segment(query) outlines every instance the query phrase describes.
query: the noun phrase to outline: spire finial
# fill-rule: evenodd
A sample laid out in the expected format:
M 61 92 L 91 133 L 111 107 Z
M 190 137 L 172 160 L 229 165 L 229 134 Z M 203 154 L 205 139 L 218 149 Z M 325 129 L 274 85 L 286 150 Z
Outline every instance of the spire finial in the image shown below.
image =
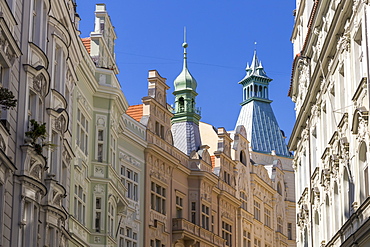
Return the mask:
M 188 45 L 186 42 L 186 27 L 184 27 L 184 41 L 182 45 L 182 46 L 184 49 L 184 68 L 187 68 L 187 52 L 186 47 L 187 49 Z
M 255 40 L 254 45 L 254 49 L 256 52 L 257 48 L 257 42 Z

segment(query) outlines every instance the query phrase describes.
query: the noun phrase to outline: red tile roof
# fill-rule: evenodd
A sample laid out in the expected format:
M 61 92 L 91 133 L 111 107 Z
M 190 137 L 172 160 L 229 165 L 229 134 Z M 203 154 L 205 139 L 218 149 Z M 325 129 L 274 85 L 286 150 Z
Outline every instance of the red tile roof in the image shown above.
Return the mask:
M 83 38 L 81 39 L 83 43 L 83 44 L 90 55 L 91 47 L 91 40 L 88 36 L 88 38 Z
M 126 112 L 127 116 L 128 115 L 137 121 L 140 122 L 141 119 L 143 115 L 143 104 L 139 104 L 141 105 L 133 105 L 129 106 L 129 107 Z

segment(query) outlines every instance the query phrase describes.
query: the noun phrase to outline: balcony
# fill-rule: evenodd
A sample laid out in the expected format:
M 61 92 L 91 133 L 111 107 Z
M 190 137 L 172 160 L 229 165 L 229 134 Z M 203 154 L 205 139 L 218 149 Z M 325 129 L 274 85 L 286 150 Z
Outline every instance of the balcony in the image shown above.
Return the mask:
M 219 236 L 218 236 L 212 232 L 209 231 L 184 219 L 180 218 L 174 218 L 172 222 L 172 232 L 173 238 L 175 241 L 194 242 L 204 242 L 210 244 L 214 246 L 223 247 L 225 242 L 225 240 Z

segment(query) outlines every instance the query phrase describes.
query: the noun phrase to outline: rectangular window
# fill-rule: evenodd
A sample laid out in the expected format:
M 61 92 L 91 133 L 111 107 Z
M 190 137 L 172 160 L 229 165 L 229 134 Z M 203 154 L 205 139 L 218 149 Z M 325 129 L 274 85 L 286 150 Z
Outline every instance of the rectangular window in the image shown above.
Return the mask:
M 86 195 L 84 192 L 82 187 L 78 185 L 75 185 L 74 205 L 74 213 L 75 217 L 80 223 L 85 224 L 86 206 Z
M 89 123 L 87 119 L 80 109 L 78 109 L 77 112 L 77 143 L 82 152 L 86 155 L 88 155 L 88 135 L 89 129 L 88 127 Z
M 243 233 L 243 247 L 251 247 L 251 237 L 250 232 L 248 232 L 244 230 Z
M 254 201 L 254 218 L 260 221 L 261 220 L 260 213 L 260 203 L 256 201 Z
M 166 207 L 165 202 L 166 204 L 166 189 L 159 185 L 153 182 L 151 184 L 151 209 L 163 214 L 166 214 Z
M 196 224 L 196 202 L 191 202 L 191 223 Z
M 265 225 L 269 227 L 271 227 L 271 210 L 270 210 L 266 208 L 264 210 L 264 217 Z
M 292 223 L 288 223 L 287 226 L 287 230 L 288 240 L 292 240 Z
M 183 209 L 183 198 L 182 198 L 178 196 L 176 196 L 176 216 L 177 218 L 181 218 L 184 216 L 182 215 Z
M 240 197 L 242 204 L 241 203 L 241 208 L 247 211 L 247 197 L 246 193 L 242 191 L 241 193 L 240 191 Z
M 112 135 L 111 138 L 111 143 L 110 147 L 111 159 L 111 163 L 112 167 L 116 168 L 116 140 Z
M 277 230 L 278 232 L 283 233 L 283 221 L 281 217 L 278 217 L 277 220 Z
M 261 240 L 260 240 L 256 238 L 254 240 L 254 246 L 257 247 L 261 247 Z
M 226 246 L 232 246 L 232 226 L 229 224 L 223 221 L 222 224 L 222 237 L 225 241 L 226 239 Z
M 108 203 L 108 232 L 111 237 L 114 238 L 115 230 L 114 232 L 115 226 L 114 228 L 115 222 L 114 223 L 115 214 L 115 210 L 112 204 L 110 203 Z
M 209 207 L 203 204 L 202 207 L 202 227 L 207 230 L 209 230 Z
M 126 193 L 127 198 L 132 199 L 130 200 L 138 201 L 138 173 L 133 171 L 129 169 L 126 169 L 125 178 L 127 190 L 127 195 Z M 121 166 L 121 172 L 122 174 L 122 169 L 124 170 L 123 166 L 122 168 Z

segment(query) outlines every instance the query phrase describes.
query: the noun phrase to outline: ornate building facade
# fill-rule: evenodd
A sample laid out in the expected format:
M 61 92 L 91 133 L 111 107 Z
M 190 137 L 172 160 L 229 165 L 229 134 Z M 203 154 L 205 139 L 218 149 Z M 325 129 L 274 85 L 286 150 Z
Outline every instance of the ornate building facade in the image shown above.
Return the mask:
M 0 142 L 1 146 L 0 185 L 0 246 L 142 246 L 143 218 L 143 193 L 145 133 L 145 127 L 124 113 L 128 106 L 116 77 L 118 72 L 114 58 L 114 46 L 115 34 L 104 4 L 98 4 L 95 11 L 96 19 L 95 30 L 88 39 L 81 40 L 78 31 L 79 17 L 75 11 L 76 1 L 58 1 L 38 0 L 26 1 L 0 0 L 0 58 L 1 106 Z M 12 92 L 16 100 L 16 106 L 10 106 Z
M 95 28 L 88 38 L 81 39 L 78 29 L 79 17 L 76 11 L 76 2 L 71 0 L 0 0 L 0 96 L 7 94 L 8 104 L 1 97 L 0 149 L 0 246 L 109 246 L 130 247 L 151 246 L 155 247 L 174 246 L 178 247 L 193 246 L 294 246 L 295 226 L 291 213 L 294 189 L 292 184 L 291 158 L 282 141 L 283 137 L 275 120 L 270 123 L 275 132 L 261 139 L 254 138 L 254 125 L 239 120 L 234 131 L 229 131 L 200 122 L 200 112 L 196 109 L 197 82 L 188 69 L 185 43 L 183 71 L 174 82 L 175 109 L 171 108 L 165 99 L 169 87 L 156 70 L 149 71 L 148 95 L 142 99 L 143 104 L 129 107 L 116 76 L 120 72 L 115 64 L 114 43 L 116 36 L 105 5 L 97 3 L 95 11 Z M 243 81 L 243 91 L 257 92 L 263 84 L 265 94 L 244 96 L 240 119 L 244 119 L 251 105 L 263 106 L 263 112 L 274 119 L 268 98 L 268 79 L 254 75 L 255 69 L 263 72 L 263 67 L 254 62 Z M 257 148 L 255 141 L 281 144 L 262 150 Z M 17 101 L 12 103 L 12 93 Z
M 243 93 L 246 87 L 262 78 L 264 85 L 264 97 L 258 94 L 244 98 L 244 105 L 252 110 L 254 104 L 263 108 L 254 112 L 242 108 L 235 131 L 228 132 L 223 128 L 215 128 L 208 124 L 200 122 L 200 114 L 195 105 L 197 82 L 187 68 L 187 43 L 184 43 L 184 61 L 183 70 L 174 82 L 175 107 L 173 109 L 166 101 L 166 92 L 169 88 L 165 78 L 161 77 L 157 71 L 149 71 L 148 84 L 148 95 L 142 99 L 143 105 L 129 106 L 129 114 L 146 126 L 148 146 L 145 150 L 145 162 L 146 166 L 145 185 L 148 190 L 145 195 L 145 213 L 144 246 L 160 247 L 167 246 L 185 247 L 196 246 L 295 246 L 295 221 L 294 176 L 291 164 L 292 158 L 285 144 L 282 133 L 279 129 L 268 100 L 268 82 L 272 81 L 254 73 L 255 69 L 264 70 L 260 65 L 254 66 L 258 60 L 255 53 L 252 67 L 247 69 L 247 76 L 243 79 L 250 82 L 243 84 Z M 270 133 L 256 125 L 243 122 L 249 117 L 255 122 L 255 118 L 261 118 L 261 114 L 272 121 L 265 123 L 268 128 L 272 128 L 274 132 Z M 251 147 L 249 138 L 268 148 L 264 150 Z M 254 138 L 254 134 L 260 136 L 265 135 L 264 139 Z M 267 142 L 274 142 L 266 146 Z
M 368 169 L 369 151 L 369 127 L 368 118 L 369 102 L 368 91 L 369 59 L 368 44 L 369 5 L 367 1 L 350 0 L 322 1 L 296 1 L 295 22 L 292 37 L 295 56 L 293 67 L 291 86 L 289 94 L 296 105 L 296 123 L 288 147 L 296 153 L 293 164 L 296 174 L 297 224 L 297 238 L 298 246 L 369 246 L 370 242 L 369 233 L 369 174 Z
M 72 134 L 73 138 L 72 146 L 76 157 L 71 176 L 71 203 L 70 232 L 73 237 L 72 246 L 143 246 L 142 224 L 143 220 L 142 213 L 144 195 L 143 191 L 144 167 L 145 130 L 144 126 L 125 114 L 128 104 L 118 82 L 116 75 L 119 71 L 115 64 L 114 43 L 116 36 L 106 8 L 105 4 L 97 4 L 95 12 L 95 27 L 89 38 L 84 38 L 79 44 L 81 49 L 83 61 L 77 69 L 77 81 L 73 96 L 73 115 L 75 120 L 72 124 L 73 128 Z

